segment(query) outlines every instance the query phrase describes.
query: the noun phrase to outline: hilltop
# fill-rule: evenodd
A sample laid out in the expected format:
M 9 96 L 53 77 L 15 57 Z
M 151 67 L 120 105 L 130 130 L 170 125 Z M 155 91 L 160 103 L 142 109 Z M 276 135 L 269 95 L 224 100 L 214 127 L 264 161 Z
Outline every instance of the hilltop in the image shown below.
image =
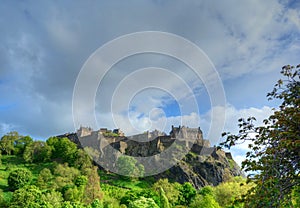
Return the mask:
M 62 138 L 67 137 L 79 147 L 88 150 L 96 163 L 101 168 L 109 170 L 113 172 L 117 172 L 116 161 L 123 154 L 135 157 L 146 157 L 148 165 L 144 167 L 146 173 L 153 171 L 158 174 L 153 174 L 156 179 L 167 178 L 171 181 L 180 183 L 189 182 L 198 189 L 207 185 L 211 185 L 215 186 L 230 179 L 234 176 L 244 176 L 239 167 L 233 159 L 231 153 L 223 151 L 211 146 L 209 141 L 203 138 L 203 134 L 200 128 L 190 128 L 183 126 L 176 127 L 172 126 L 172 130 L 168 135 L 162 132 L 156 130 L 152 132 L 148 131 L 142 134 L 126 137 L 123 132 L 117 129 L 111 131 L 104 128 L 94 131 L 90 128 L 81 127 L 76 133 L 69 133 L 57 136 Z M 181 160 L 174 160 L 176 161 L 169 170 L 164 170 L 164 165 L 171 159 L 175 158 L 181 153 L 185 153 Z M 172 146 L 176 147 L 170 152 L 171 158 L 166 158 L 164 161 L 156 159 L 159 155 Z M 151 170 L 154 166 L 156 170 Z

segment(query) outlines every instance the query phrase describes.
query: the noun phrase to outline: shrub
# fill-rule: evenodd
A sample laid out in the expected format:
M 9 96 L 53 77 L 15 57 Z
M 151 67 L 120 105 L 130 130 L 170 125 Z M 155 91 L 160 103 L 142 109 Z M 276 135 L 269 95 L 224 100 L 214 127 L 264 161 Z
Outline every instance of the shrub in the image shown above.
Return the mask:
M 18 189 L 30 183 L 31 179 L 32 179 L 32 175 L 31 171 L 27 169 L 20 168 L 11 172 L 8 177 L 8 182 L 9 188 L 13 191 Z

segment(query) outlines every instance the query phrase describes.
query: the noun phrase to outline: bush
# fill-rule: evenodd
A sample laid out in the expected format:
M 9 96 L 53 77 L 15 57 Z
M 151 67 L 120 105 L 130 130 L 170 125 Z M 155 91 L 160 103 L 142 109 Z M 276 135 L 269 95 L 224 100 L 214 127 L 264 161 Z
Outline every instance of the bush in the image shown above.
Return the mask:
M 13 191 L 18 189 L 30 183 L 31 179 L 32 179 L 32 175 L 31 171 L 27 169 L 20 168 L 11 172 L 8 177 L 8 182 L 9 188 Z
M 218 203 L 217 203 L 212 195 L 198 195 L 193 201 L 190 205 L 189 207 L 192 208 L 200 208 L 198 207 L 205 208 L 221 208 Z
M 132 202 L 130 202 L 129 207 L 130 208 L 159 208 L 159 206 L 155 203 L 153 199 L 151 198 L 140 197 L 140 198 Z

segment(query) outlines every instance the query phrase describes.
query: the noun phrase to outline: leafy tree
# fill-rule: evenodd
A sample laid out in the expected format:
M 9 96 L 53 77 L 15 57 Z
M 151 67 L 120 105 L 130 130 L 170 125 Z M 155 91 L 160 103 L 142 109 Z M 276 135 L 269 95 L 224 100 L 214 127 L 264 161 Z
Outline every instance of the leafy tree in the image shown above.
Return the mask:
M 33 142 L 33 139 L 29 136 L 19 136 L 21 137 L 17 139 L 14 144 L 15 147 L 14 154 L 19 155 L 23 155 L 25 149 L 27 145 Z
M 10 155 L 14 153 L 15 149 L 15 143 L 21 136 L 17 133 L 19 132 L 14 131 L 13 132 L 9 132 L 9 133 L 3 136 L 2 137 L 0 141 L 0 148 L 2 153 L 6 155 Z
M 189 207 L 194 208 L 199 208 L 197 207 L 206 208 L 220 208 L 220 207 L 219 203 L 215 200 L 215 193 L 214 189 L 210 186 L 205 186 L 199 190 L 199 192 L 189 206 Z M 223 203 L 222 206 L 226 207 L 225 203 L 224 205 Z
M 84 196 L 84 201 L 87 205 L 88 204 L 97 199 L 101 200 L 103 198 L 103 194 L 100 187 L 100 178 L 97 171 L 97 167 L 95 166 L 92 168 L 87 170 L 87 182 L 85 187 Z
M 273 91 L 267 94 L 268 100 L 277 99 L 283 101 L 269 118 L 265 119 L 263 126 L 254 126 L 255 118 L 251 117 L 247 119 L 239 119 L 239 125 L 240 129 L 239 134 L 235 135 L 228 133 L 222 133 L 227 136 L 226 141 L 220 144 L 221 146 L 230 147 L 245 141 L 250 141 L 249 147 L 250 151 L 246 155 L 246 159 L 242 164 L 242 168 L 246 171 L 251 171 L 257 174 L 248 174 L 248 179 L 256 184 L 250 191 L 245 198 L 245 207 L 286 207 L 291 206 L 291 194 L 294 187 L 300 185 L 300 131 L 300 64 L 296 67 L 289 65 L 282 67 L 281 73 L 284 78 L 279 80 L 275 85 Z
M 88 180 L 86 176 L 82 175 L 78 176 L 75 180 L 74 184 L 78 187 L 81 187 L 82 185 L 84 188 L 87 183 L 87 179 Z
M 12 199 L 9 207 L 12 208 L 21 208 L 19 207 L 26 208 L 37 208 L 42 207 L 41 204 L 42 204 L 41 199 L 42 193 L 36 186 L 30 185 L 32 186 L 26 186 L 17 190 L 13 193 Z
M 0 189 L 0 207 L 6 207 L 6 202 L 3 191 L 4 190 Z
M 75 202 L 65 201 L 64 203 L 63 201 L 62 208 L 85 208 L 87 207 L 83 204 L 79 202 Z
M 103 204 L 99 199 L 95 199 L 91 204 L 91 208 L 103 208 Z
M 69 165 L 65 163 L 66 164 L 58 164 L 55 168 L 53 172 L 54 172 L 55 179 L 55 183 L 59 190 L 61 190 L 66 186 L 74 186 L 75 179 L 80 175 L 80 171 L 78 169 L 71 167 L 67 166 Z
M 186 182 L 181 186 L 180 191 L 179 200 L 179 204 L 184 205 L 189 205 L 189 203 L 193 200 L 196 195 L 196 190 L 192 185 L 191 183 L 187 182 Z
M 123 205 L 129 206 L 130 202 L 140 199 L 142 197 L 146 198 L 150 198 L 154 200 L 154 201 L 159 207 L 161 204 L 161 195 L 160 197 L 159 192 L 155 192 L 151 190 L 147 189 L 145 189 L 141 191 L 135 190 L 128 191 L 120 200 L 120 204 L 125 204 Z
M 167 178 L 165 179 L 160 179 L 155 183 L 154 183 L 152 187 L 155 192 L 159 193 L 161 187 L 165 193 L 166 196 L 170 204 L 175 205 L 178 200 L 179 195 L 180 193 L 179 191 L 174 184 L 170 183 Z
M 24 151 L 23 156 L 23 157 L 25 161 L 30 163 L 35 162 L 35 163 L 40 162 L 45 162 L 50 160 L 51 156 L 51 147 L 46 144 L 48 143 L 41 141 L 34 141 L 27 145 Z
M 242 203 L 236 200 L 241 199 L 242 195 L 245 195 L 254 185 L 251 183 L 246 184 L 246 180 L 241 177 L 236 177 L 227 182 L 224 182 L 213 188 L 214 190 L 214 195 L 217 202 L 221 205 L 225 207 L 233 206 L 233 205 L 237 206 L 238 205 L 242 206 Z
M 214 190 L 211 186 L 206 186 L 204 187 L 199 190 L 199 194 L 203 196 L 209 195 L 214 196 L 215 195 Z
M 28 184 L 29 184 L 32 179 L 32 174 L 30 170 L 22 168 L 20 168 L 11 172 L 8 177 L 8 184 L 10 189 L 14 191 Z
M 93 166 L 92 161 L 92 160 L 88 154 L 83 150 L 82 149 L 78 149 L 75 154 L 74 164 L 74 168 L 75 167 L 81 170 L 88 168 L 91 168 Z
M 64 198 L 66 201 L 75 202 L 81 202 L 83 197 L 83 189 L 81 187 L 73 186 L 75 187 L 70 187 L 66 190 L 64 194 Z
M 161 206 L 165 208 L 170 208 L 170 205 L 167 197 L 166 196 L 164 191 L 163 188 L 160 188 L 160 196 Z
M 48 191 L 42 194 L 41 199 L 42 207 L 53 208 L 61 208 L 63 202 L 63 198 L 61 193 L 53 190 L 52 191 Z
M 208 194 L 209 195 L 197 195 L 195 199 L 193 200 L 189 206 L 191 208 L 221 208 L 219 204 L 216 201 L 213 196 Z
M 131 190 L 132 191 L 128 191 L 125 196 L 123 196 L 120 200 L 120 204 L 124 204 L 124 205 L 128 206 L 131 201 L 133 201 L 137 200 L 140 196 L 139 192 Z
M 142 176 L 144 173 L 144 169 L 143 165 L 139 164 L 137 164 L 137 160 L 135 158 L 128 156 L 120 156 L 117 161 L 116 164 L 116 165 L 118 169 L 119 173 L 125 176 L 131 177 L 135 177 Z
M 63 138 L 51 137 L 47 140 L 47 144 L 52 148 L 52 158 L 55 159 L 59 159 L 63 161 L 63 162 L 67 162 L 72 165 L 74 162 L 76 156 L 77 148 L 76 144 L 71 141 L 67 138 Z
M 53 179 L 54 179 L 54 177 L 51 172 L 48 168 L 43 168 L 45 169 L 41 170 L 39 174 L 37 179 L 37 183 L 36 185 L 42 190 L 46 189 L 50 190 L 48 189 L 53 189 L 55 187 Z
M 159 206 L 155 203 L 153 199 L 151 198 L 140 197 L 140 198 L 136 200 L 129 203 L 129 208 L 159 208 Z

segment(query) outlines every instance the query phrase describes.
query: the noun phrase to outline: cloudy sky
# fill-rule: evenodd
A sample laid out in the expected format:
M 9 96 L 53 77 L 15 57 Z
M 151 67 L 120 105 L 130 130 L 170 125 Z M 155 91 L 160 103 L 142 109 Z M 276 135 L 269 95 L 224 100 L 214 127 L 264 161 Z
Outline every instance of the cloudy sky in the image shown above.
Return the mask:
M 271 113 L 271 108 L 277 106 L 277 102 L 268 102 L 265 96 L 272 88 L 279 75 L 280 68 L 285 64 L 299 65 L 300 49 L 300 5 L 298 1 L 280 0 L 256 0 L 240 1 L 236 0 L 216 1 L 182 1 L 176 0 L 126 1 L 2 1 L 0 5 L 0 37 L 1 41 L 0 48 L 0 136 L 12 130 L 41 139 L 67 132 L 74 132 L 72 109 L 73 90 L 80 71 L 87 60 L 96 50 L 107 42 L 126 34 L 145 31 L 160 31 L 174 34 L 182 37 L 197 45 L 206 55 L 213 64 L 221 79 L 226 97 L 226 106 L 214 106 L 226 109 L 226 119 L 224 131 L 237 132 L 236 123 L 238 117 L 257 116 L 258 122 Z M 200 125 L 205 135 L 209 128 L 212 108 L 209 94 L 204 83 L 194 75 L 190 68 L 179 61 L 161 54 L 139 54 L 120 61 L 112 67 L 99 86 L 95 100 L 96 115 L 98 126 L 112 128 L 121 126 L 128 134 L 161 127 L 168 131 L 171 124 L 178 125 L 182 122 L 192 127 Z M 157 88 L 140 90 L 128 103 L 123 93 L 112 103 L 112 95 L 116 94 L 116 89 L 124 89 L 121 84 L 124 79 L 128 83 L 140 83 L 145 81 L 145 77 L 141 79 L 133 71 L 149 67 L 155 67 L 167 69 L 175 75 L 166 80 L 164 76 L 157 75 L 149 78 L 157 80 L 169 92 Z M 191 93 L 183 89 L 176 79 L 176 76 L 183 80 L 191 88 Z M 189 101 L 192 92 L 199 106 L 196 110 Z M 114 106 L 114 123 L 111 118 L 112 113 L 107 106 Z M 183 95 L 178 99 L 171 95 L 175 91 Z M 235 157 L 239 160 L 239 151 L 235 150 Z M 189 110 L 179 111 L 182 106 Z

